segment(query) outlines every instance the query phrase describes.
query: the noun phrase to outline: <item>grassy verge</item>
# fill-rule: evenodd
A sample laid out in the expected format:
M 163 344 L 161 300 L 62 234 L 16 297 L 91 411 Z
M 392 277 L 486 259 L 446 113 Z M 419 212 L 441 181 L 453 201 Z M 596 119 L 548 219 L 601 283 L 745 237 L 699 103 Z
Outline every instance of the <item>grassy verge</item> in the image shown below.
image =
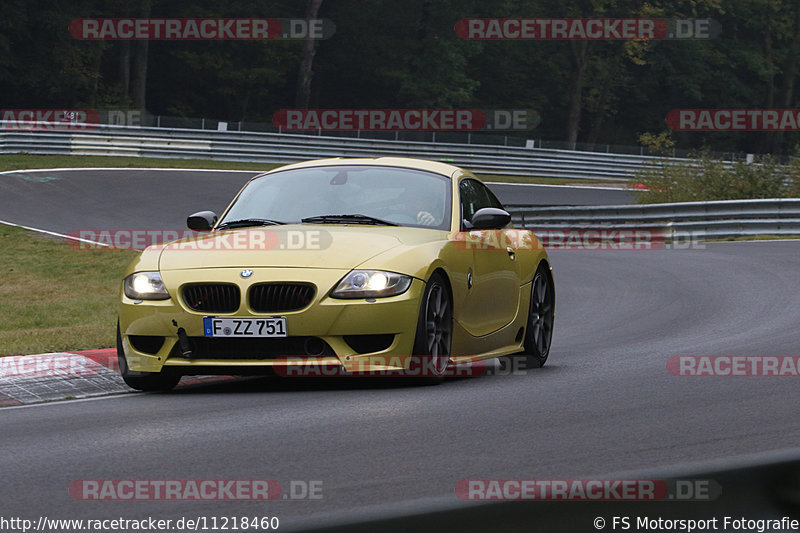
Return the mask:
M 182 168 L 243 170 L 266 171 L 282 165 L 279 164 L 236 162 L 232 162 L 198 159 L 173 159 L 103 156 L 43 155 L 17 154 L 0 155 L 0 171 L 7 171 L 32 169 L 100 167 L 139 168 Z M 603 183 L 603 180 L 553 178 L 529 176 L 504 176 L 489 174 L 477 174 L 483 181 L 492 181 L 510 183 L 550 184 L 554 185 Z
M 97 167 L 144 168 L 183 168 L 245 170 L 266 171 L 281 166 L 277 164 L 263 163 L 231 162 L 196 159 L 160 158 L 148 158 L 113 156 L 89 156 L 9 154 L 0 156 L 0 171 L 32 169 Z
M 0 285 L 0 356 L 110 347 L 115 344 L 116 310 L 121 273 L 137 252 L 126 250 L 79 250 L 71 248 L 63 241 L 58 241 L 18 228 L 0 225 L 0 274 L 2 278 Z

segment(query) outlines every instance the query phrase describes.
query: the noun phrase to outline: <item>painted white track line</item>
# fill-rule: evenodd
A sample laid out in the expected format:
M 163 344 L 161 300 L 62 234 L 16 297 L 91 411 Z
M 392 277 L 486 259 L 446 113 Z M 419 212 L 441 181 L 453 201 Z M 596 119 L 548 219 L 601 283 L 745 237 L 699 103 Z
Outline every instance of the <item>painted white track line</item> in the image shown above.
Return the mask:
M 13 405 L 4 407 L 0 407 L 0 413 L 10 410 L 24 409 L 47 406 L 56 406 L 71 403 L 75 403 L 113 399 L 132 398 L 140 397 L 142 393 L 138 393 L 133 390 L 128 391 L 116 392 L 101 396 L 95 396 L 83 398 L 78 398 L 66 400 L 51 401 L 18 405 Z M 147 395 L 151 393 L 143 393 Z
M 111 246 L 108 244 L 89 240 L 55 232 L 38 228 L 30 227 L 6 221 L 0 220 L 0 224 L 16 227 L 28 230 L 62 238 L 69 240 L 87 243 L 107 247 Z
M 130 171 L 181 171 L 204 172 L 222 172 L 233 173 L 231 172 L 254 174 L 260 173 L 263 171 L 249 170 L 200 169 L 157 168 L 125 167 L 70 167 L 64 168 L 26 169 L 4 171 L 0 172 L 1 175 L 24 173 L 43 172 L 80 171 L 91 171 L 95 170 L 110 171 L 117 171 L 121 170 Z M 17 227 L 32 231 L 62 238 L 69 240 L 102 246 L 106 247 L 110 244 L 93 241 L 38 228 L 22 225 L 7 221 L 0 220 L 0 224 Z

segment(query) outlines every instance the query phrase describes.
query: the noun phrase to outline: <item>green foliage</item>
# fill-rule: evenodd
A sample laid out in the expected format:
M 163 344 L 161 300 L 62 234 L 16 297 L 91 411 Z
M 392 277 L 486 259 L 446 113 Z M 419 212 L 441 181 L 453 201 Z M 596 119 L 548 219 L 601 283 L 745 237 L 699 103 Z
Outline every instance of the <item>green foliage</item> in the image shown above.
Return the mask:
M 788 198 L 797 197 L 800 193 L 800 159 L 795 158 L 788 164 L 782 165 L 772 156 L 757 157 L 750 163 L 740 160 L 732 163 L 710 157 L 707 153 L 699 153 L 690 160 L 679 161 L 663 160 L 652 164 L 636 174 L 634 181 L 647 187 L 649 191 L 640 193 L 637 198 L 640 203 L 658 203 L 769 198 Z
M 639 136 L 639 141 L 641 145 L 649 149 L 653 153 L 664 156 L 671 155 L 676 143 L 672 137 L 671 132 L 665 131 L 659 134 L 654 134 L 647 132 L 644 133 Z

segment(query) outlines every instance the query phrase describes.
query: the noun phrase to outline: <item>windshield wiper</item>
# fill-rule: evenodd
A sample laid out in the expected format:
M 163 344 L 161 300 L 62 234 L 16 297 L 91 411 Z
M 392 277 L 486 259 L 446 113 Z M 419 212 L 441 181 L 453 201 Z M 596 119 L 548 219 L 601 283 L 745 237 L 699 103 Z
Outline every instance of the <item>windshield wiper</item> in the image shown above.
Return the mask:
M 245 219 L 235 220 L 223 223 L 218 226 L 217 229 L 222 229 L 237 228 L 257 226 L 278 225 L 286 224 L 283 222 L 274 220 L 266 219 L 248 218 L 250 219 Z
M 300 222 L 307 223 L 346 223 L 369 224 L 378 225 L 397 226 L 398 224 L 374 217 L 361 214 L 336 214 L 332 215 L 322 215 L 303 218 Z

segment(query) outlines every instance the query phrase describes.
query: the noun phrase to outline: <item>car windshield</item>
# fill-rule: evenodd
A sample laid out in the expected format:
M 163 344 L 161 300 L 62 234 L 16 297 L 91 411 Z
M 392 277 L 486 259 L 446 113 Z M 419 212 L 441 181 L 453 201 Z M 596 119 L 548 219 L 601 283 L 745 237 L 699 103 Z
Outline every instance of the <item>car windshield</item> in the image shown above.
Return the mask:
M 406 168 L 363 165 L 335 165 L 281 171 L 252 180 L 244 189 L 219 224 L 233 226 L 235 221 L 254 219 L 278 221 L 285 223 L 348 223 L 408 226 L 450 230 L 451 206 L 451 182 L 448 177 L 430 172 Z

